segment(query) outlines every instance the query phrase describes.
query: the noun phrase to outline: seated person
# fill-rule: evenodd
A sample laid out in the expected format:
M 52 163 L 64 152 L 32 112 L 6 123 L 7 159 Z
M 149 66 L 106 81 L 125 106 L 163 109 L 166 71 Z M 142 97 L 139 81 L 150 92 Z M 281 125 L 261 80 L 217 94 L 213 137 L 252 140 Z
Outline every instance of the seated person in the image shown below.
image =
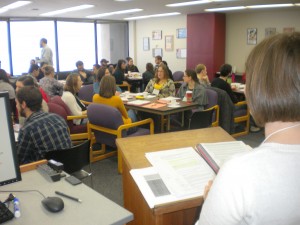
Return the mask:
M 9 98 L 10 100 L 14 100 L 15 98 L 15 91 L 12 85 L 9 81 L 9 79 L 8 79 L 6 71 L 2 69 L 0 69 L 0 91 L 7 91 L 9 94 Z
M 146 71 L 142 74 L 144 87 L 148 84 L 150 80 L 154 78 L 154 73 L 155 75 L 153 64 L 151 63 L 147 63 L 146 66 Z
M 202 207 L 200 218 L 196 225 L 230 225 L 247 224 L 251 225 L 282 224 L 299 224 L 300 218 L 299 210 L 300 206 L 300 189 L 299 172 L 300 150 L 300 103 L 299 99 L 300 93 L 300 72 L 299 68 L 300 56 L 300 32 L 294 32 L 275 35 L 263 40 L 252 50 L 246 62 L 247 86 L 245 95 L 252 115 L 257 124 L 265 127 L 266 138 L 259 147 L 248 153 L 235 157 L 223 164 L 210 189 L 207 196 L 208 186 L 204 195 L 206 198 Z
M 169 74 L 166 66 L 162 64 L 161 63 L 156 71 L 155 76 L 154 78 L 150 80 L 145 89 L 145 92 L 147 92 L 151 94 L 153 94 L 159 97 L 159 98 L 163 98 L 171 96 L 175 96 L 175 86 L 173 80 L 172 81 L 169 77 Z
M 177 97 L 179 97 L 184 101 L 186 98 L 186 91 L 191 91 L 193 92 L 192 97 L 192 102 L 199 104 L 198 110 L 204 110 L 205 107 L 208 103 L 208 99 L 206 93 L 205 87 L 202 86 L 199 82 L 195 71 L 191 70 L 186 70 L 183 77 L 184 82 L 181 86 L 179 90 L 178 89 Z
M 108 68 L 100 68 L 97 72 L 95 82 L 94 81 L 93 86 L 94 94 L 98 94 L 100 90 L 100 83 L 103 77 L 106 76 L 111 76 L 111 74 Z M 122 91 L 121 88 L 117 86 L 116 89 L 116 95 L 118 95 L 123 92 Z
M 167 68 L 169 74 L 169 78 L 174 81 L 173 74 L 171 70 L 169 68 L 167 62 L 163 60 L 162 62 Z
M 128 57 L 126 58 L 127 62 L 126 69 L 125 68 L 125 73 L 134 72 L 139 72 L 138 68 L 133 64 L 133 59 L 130 57 Z
M 125 81 L 125 74 L 126 64 L 125 60 L 122 59 L 118 60 L 117 66 L 113 74 L 114 78 L 115 76 L 116 84 L 120 85 L 125 84 L 125 85 L 129 85 L 127 81 Z
M 54 77 L 55 76 L 54 69 L 52 66 L 47 66 L 43 67 L 45 77 L 40 80 L 40 86 L 50 97 L 50 98 L 56 95 L 62 96 L 63 90 L 63 84 L 57 81 Z
M 92 72 L 84 69 L 84 65 L 82 61 L 77 61 L 76 64 L 77 69 L 76 69 L 72 72 L 77 73 L 79 74 L 81 79 L 83 83 L 83 84 L 87 85 L 85 84 L 92 84 L 94 80 Z
M 99 94 L 95 94 L 93 97 L 93 102 L 95 103 L 99 103 L 107 105 L 114 107 L 120 111 L 124 124 L 129 124 L 137 121 L 135 113 L 131 110 L 127 111 L 120 97 L 115 95 L 116 91 L 116 85 L 115 78 L 112 76 L 104 76 L 101 81 L 100 84 L 100 90 Z M 135 132 L 136 128 L 134 129 L 129 129 L 129 133 Z
M 228 64 L 225 64 L 221 66 L 220 71 L 220 76 L 216 78 L 212 81 L 211 86 L 214 87 L 219 88 L 225 91 L 226 91 L 230 98 L 233 103 L 234 104 L 238 102 L 238 100 L 236 96 L 233 92 L 231 88 L 230 84 L 227 83 L 227 79 L 230 74 L 231 76 L 232 70 L 232 66 Z
M 207 70 L 205 65 L 203 64 L 198 64 L 195 69 L 196 73 L 197 73 L 197 77 L 200 83 L 201 84 L 206 87 L 210 87 L 211 85 L 209 79 L 207 75 Z
M 30 86 L 31 87 L 24 87 L 19 90 L 16 97 L 17 108 L 21 116 L 26 118 L 24 126 L 21 127 L 19 131 L 17 150 L 20 164 L 24 164 L 44 159 L 45 153 L 50 150 L 64 149 L 72 147 L 72 145 L 67 125 L 63 118 L 55 114 L 46 113 L 41 111 L 42 100 L 42 96 L 38 88 Z
M 32 64 L 30 67 L 29 72 L 28 70 L 28 75 L 32 77 L 38 82 L 38 78 L 40 73 L 40 69 L 38 65 L 36 64 Z
M 64 90 L 63 94 L 61 98 L 68 107 L 70 110 L 73 116 L 77 116 L 86 115 L 87 111 L 85 106 L 80 100 L 77 96 L 79 90 L 82 84 L 82 81 L 79 74 L 75 73 L 71 73 L 67 78 L 64 86 Z M 77 125 L 81 124 L 81 119 L 80 119 L 72 121 Z

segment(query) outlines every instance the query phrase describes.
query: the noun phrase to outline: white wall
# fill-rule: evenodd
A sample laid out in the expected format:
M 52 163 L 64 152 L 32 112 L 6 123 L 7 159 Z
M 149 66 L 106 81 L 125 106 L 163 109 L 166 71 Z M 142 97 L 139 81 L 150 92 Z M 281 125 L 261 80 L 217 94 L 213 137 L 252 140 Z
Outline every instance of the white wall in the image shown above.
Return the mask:
M 152 48 L 163 48 L 163 60 L 167 61 L 168 64 L 173 73 L 178 70 L 184 71 L 186 68 L 186 59 L 176 59 L 176 49 L 181 48 L 186 48 L 186 39 L 176 39 L 176 29 L 181 28 L 186 28 L 186 15 L 180 15 L 178 16 L 165 17 L 158 18 L 154 18 L 142 20 L 138 20 L 134 22 L 129 22 L 129 40 L 131 40 L 135 35 L 135 41 L 129 41 L 129 50 L 130 55 L 134 60 L 135 65 L 139 68 L 140 72 L 145 72 L 146 63 L 150 62 L 154 64 L 154 58 L 152 55 Z M 165 35 L 174 35 L 174 46 L 173 51 L 167 52 L 165 50 Z M 152 30 L 162 30 L 162 40 L 152 40 Z M 143 37 L 150 37 L 150 51 L 143 51 Z
M 247 28 L 257 28 L 257 44 L 265 38 L 265 28 L 275 27 L 277 33 L 282 33 L 284 27 L 294 27 L 296 31 L 300 31 L 300 12 L 299 7 L 295 9 L 277 10 L 273 10 L 266 12 L 261 11 L 246 13 L 237 13 L 227 14 L 226 19 L 226 46 L 225 61 L 235 66 L 238 72 L 243 72 L 245 69 L 245 62 L 250 52 L 254 47 L 256 45 L 247 45 Z

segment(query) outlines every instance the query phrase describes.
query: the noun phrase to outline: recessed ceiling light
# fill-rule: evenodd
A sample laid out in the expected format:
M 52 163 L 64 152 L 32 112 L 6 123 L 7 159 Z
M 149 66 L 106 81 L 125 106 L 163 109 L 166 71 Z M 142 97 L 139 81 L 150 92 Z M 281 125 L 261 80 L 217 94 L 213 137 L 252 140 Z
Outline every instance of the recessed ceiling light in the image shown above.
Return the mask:
M 63 9 L 49 12 L 41 14 L 39 15 L 42 16 L 51 16 L 59 14 L 61 14 L 69 12 L 77 11 L 93 7 L 95 6 L 93 5 L 83 4 L 85 5 L 81 5 L 73 7 Z
M 112 12 L 106 13 L 97 14 L 88 16 L 85 17 L 89 18 L 97 18 L 109 16 L 114 15 L 123 14 L 142 11 L 144 10 L 142 9 L 137 8 L 135 9 L 124 10 Z
M 17 1 L 15 2 L 10 4 L 2 7 L 1 9 L 0 7 L 0 13 L 3 13 L 9 10 L 21 7 L 31 3 L 31 1 Z
M 246 7 L 244 6 L 238 6 L 234 7 L 230 7 L 218 8 L 205 9 L 205 11 L 211 12 L 224 11 L 228 11 L 237 10 L 246 9 Z
M 173 12 L 171 13 L 157 14 L 142 16 L 132 17 L 124 18 L 124 20 L 131 20 L 144 19 L 148 18 L 161 17 L 172 16 L 182 14 L 178 12 Z
M 290 7 L 295 5 L 290 3 L 288 4 L 273 4 L 261 5 L 257 5 L 247 6 L 247 8 L 270 8 L 285 7 Z

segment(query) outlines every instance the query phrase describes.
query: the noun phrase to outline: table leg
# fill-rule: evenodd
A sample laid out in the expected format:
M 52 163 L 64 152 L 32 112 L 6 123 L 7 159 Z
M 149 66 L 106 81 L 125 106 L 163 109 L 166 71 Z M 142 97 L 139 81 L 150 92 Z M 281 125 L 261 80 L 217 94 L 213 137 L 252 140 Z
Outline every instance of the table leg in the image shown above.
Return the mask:
M 168 133 L 169 131 L 170 133 L 170 115 L 167 115 L 167 129 L 166 127 Z
M 183 110 L 182 115 L 181 127 L 184 127 L 184 112 Z
M 164 131 L 164 117 L 165 116 L 161 115 L 161 133 L 165 132 Z

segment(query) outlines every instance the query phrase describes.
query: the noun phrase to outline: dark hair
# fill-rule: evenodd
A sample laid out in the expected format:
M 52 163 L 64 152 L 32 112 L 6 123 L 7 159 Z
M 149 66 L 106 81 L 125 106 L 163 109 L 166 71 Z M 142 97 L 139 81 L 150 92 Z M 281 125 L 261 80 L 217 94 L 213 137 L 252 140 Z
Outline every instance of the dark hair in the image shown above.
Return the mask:
M 116 82 L 114 77 L 112 76 L 104 76 L 101 81 L 100 84 L 100 88 L 99 95 L 102 97 L 106 98 L 110 98 L 115 95 L 116 89 Z
M 229 64 L 223 64 L 220 69 L 220 72 L 221 76 L 227 77 L 225 76 L 228 76 L 232 71 L 232 66 Z
M 39 68 L 40 67 L 36 64 L 32 64 L 30 67 L 28 72 L 31 73 L 34 71 L 38 70 Z
M 47 39 L 46 38 L 42 38 L 40 41 L 46 44 L 47 44 Z
M 251 52 L 246 62 L 246 98 L 252 115 L 257 124 L 261 126 L 265 126 L 265 123 L 278 121 L 291 122 L 300 121 L 300 68 L 300 32 L 295 32 L 291 34 L 278 34 L 264 40 L 255 47 Z
M 185 72 L 187 76 L 192 78 L 192 79 L 195 83 L 199 83 L 199 81 L 197 77 L 197 75 L 195 71 L 190 69 L 186 69 L 188 70 L 185 70 Z
M 162 61 L 162 57 L 159 55 L 157 56 L 155 56 L 155 58 L 161 61 Z
M 79 61 L 76 62 L 76 67 L 83 65 L 83 62 L 79 60 Z
M 0 80 L 2 80 L 7 83 L 10 83 L 8 78 L 7 75 L 6 71 L 2 69 L 0 69 Z
M 33 112 L 36 112 L 41 110 L 42 104 L 42 96 L 38 88 L 36 87 L 30 86 L 26 86 L 22 88 L 16 93 L 17 100 L 21 105 L 24 101 L 25 102 L 27 107 Z
M 132 61 L 132 58 L 131 57 L 127 57 L 126 59 L 128 63 L 131 59 Z
M 121 66 L 123 63 L 126 63 L 126 61 L 122 59 L 118 60 L 118 61 L 116 69 L 119 70 L 123 71 L 123 70 Z
M 166 61 L 162 61 L 163 64 L 167 67 L 168 67 L 168 65 Z
M 74 95 L 76 95 L 77 94 L 79 90 L 78 89 L 78 77 L 79 77 L 81 76 L 77 73 L 72 73 L 67 76 L 66 82 L 64 86 L 64 91 L 68 91 L 72 93 Z
M 146 66 L 146 70 L 154 74 L 154 68 L 152 63 L 147 63 Z
M 197 74 L 202 72 L 206 67 L 204 64 L 199 64 L 195 67 L 195 71 Z
M 95 69 L 99 69 L 101 66 L 99 64 L 94 64 L 93 66 L 97 68 Z
M 98 82 L 102 81 L 101 80 L 105 75 L 105 73 L 106 69 L 109 69 L 105 67 L 105 68 L 100 68 L 97 73 L 96 76 L 96 81 Z
M 17 82 L 21 82 L 24 86 L 33 86 L 38 87 L 38 86 L 33 77 L 31 76 L 26 75 L 19 77 L 17 80 Z

